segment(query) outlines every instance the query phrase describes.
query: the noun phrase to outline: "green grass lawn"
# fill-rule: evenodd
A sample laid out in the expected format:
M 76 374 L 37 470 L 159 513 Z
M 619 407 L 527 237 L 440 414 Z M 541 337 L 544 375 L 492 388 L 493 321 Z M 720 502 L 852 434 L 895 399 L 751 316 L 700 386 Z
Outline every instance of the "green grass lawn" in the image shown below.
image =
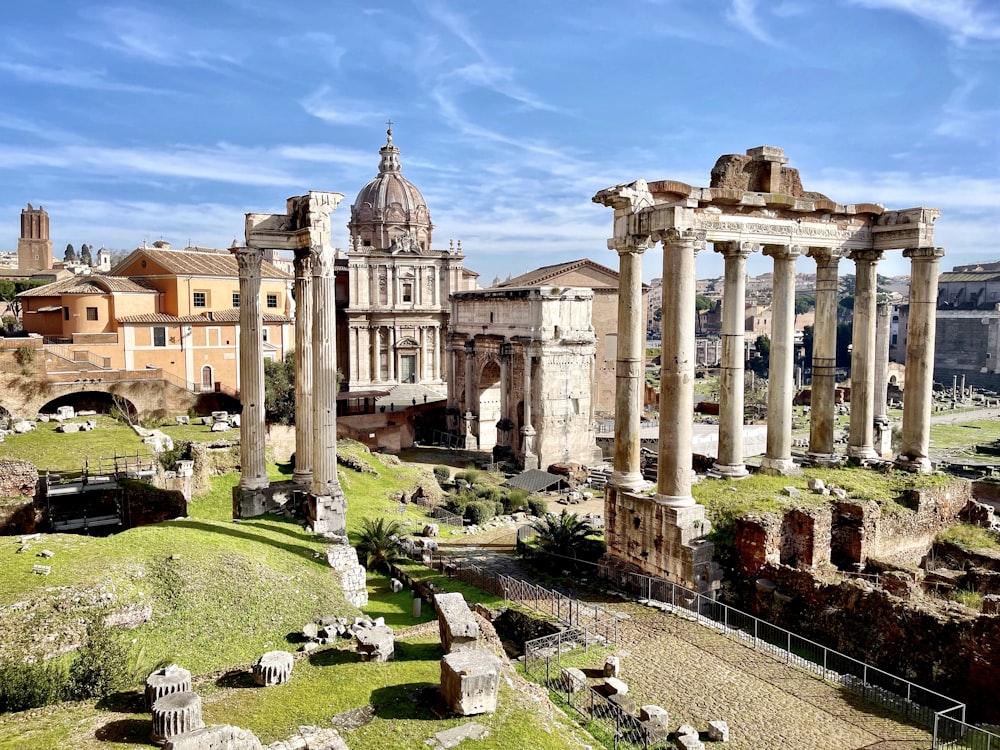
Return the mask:
M 58 422 L 38 422 L 35 430 L 22 434 L 8 435 L 0 447 L 0 457 L 25 460 L 35 464 L 41 475 L 45 470 L 60 471 L 80 471 L 87 460 L 94 462 L 100 458 L 109 459 L 117 453 L 133 455 L 138 451 L 142 455 L 148 457 L 152 455 L 150 449 L 130 427 L 109 417 L 97 415 L 97 429 L 92 431 L 63 434 L 55 432 Z M 68 422 L 84 422 L 88 418 L 76 418 Z
M 1000 421 L 994 420 L 985 420 L 973 422 L 955 424 L 945 423 L 932 424 L 930 432 L 930 444 L 932 449 L 943 450 L 960 450 L 975 456 L 973 448 L 976 444 L 989 443 L 1000 439 Z

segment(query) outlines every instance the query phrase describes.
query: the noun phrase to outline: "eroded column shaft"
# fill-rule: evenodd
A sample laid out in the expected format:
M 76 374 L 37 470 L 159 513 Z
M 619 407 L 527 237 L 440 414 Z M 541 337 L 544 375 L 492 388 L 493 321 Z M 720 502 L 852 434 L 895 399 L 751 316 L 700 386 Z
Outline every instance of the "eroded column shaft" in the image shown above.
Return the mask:
M 673 289 L 673 295 L 664 294 L 662 321 L 661 378 L 657 500 L 673 507 L 687 507 L 695 504 L 691 494 L 693 403 L 695 344 L 696 235 L 689 231 L 668 230 L 663 238 L 663 289 Z
M 878 302 L 876 306 L 875 368 L 874 383 L 874 399 L 873 403 L 874 419 L 887 421 L 887 405 L 889 349 L 889 345 L 892 304 L 888 302 Z
M 313 400 L 313 475 L 312 490 L 315 495 L 325 496 L 342 495 L 337 475 L 336 420 L 336 397 L 338 392 L 336 350 L 334 250 L 327 246 L 314 246 L 312 250 L 313 280 L 313 303 L 315 314 L 313 320 Z
M 800 253 L 799 248 L 792 246 L 767 245 L 763 254 L 773 257 L 772 325 L 770 349 L 768 392 L 766 453 L 761 465 L 764 469 L 782 474 L 791 472 L 795 468 L 791 456 L 792 403 L 794 392 L 794 326 L 795 262 Z
M 646 246 L 633 245 L 618 248 L 620 275 L 619 279 L 614 451 L 612 483 L 618 489 L 637 489 L 643 485 L 640 460 L 640 432 L 644 375 L 644 332 L 642 322 L 642 254 Z
M 808 254 L 816 260 L 815 311 L 813 338 L 809 454 L 815 460 L 832 460 L 835 452 L 836 348 L 837 344 L 838 267 L 840 255 L 827 248 L 811 248 Z
M 875 322 L 877 299 L 877 264 L 883 257 L 882 251 L 874 250 L 851 251 L 850 258 L 856 262 L 851 388 L 851 413 L 848 452 L 849 457 L 863 460 L 878 458 L 873 439 L 875 360 Z
M 265 452 L 265 426 L 262 318 L 260 300 L 261 267 L 262 253 L 261 249 L 240 247 L 230 249 L 237 259 L 239 270 L 240 307 L 239 359 L 240 371 L 240 397 L 242 408 L 240 427 L 240 449 L 241 475 L 239 486 L 246 490 L 257 490 L 268 486 Z
M 307 250 L 296 250 L 294 263 L 296 309 L 295 330 L 295 467 L 293 477 L 300 484 L 311 485 L 313 470 L 312 442 L 313 436 L 312 421 L 313 411 L 312 396 L 313 369 L 312 352 L 313 298 L 311 252 Z
M 911 277 L 909 299 L 909 316 L 907 328 L 906 374 L 902 434 L 903 447 L 898 460 L 922 471 L 930 471 L 932 467 L 928 455 L 932 400 L 933 372 L 935 349 L 937 289 L 940 259 L 944 254 L 943 248 L 924 247 L 904 250 L 904 256 L 911 259 Z

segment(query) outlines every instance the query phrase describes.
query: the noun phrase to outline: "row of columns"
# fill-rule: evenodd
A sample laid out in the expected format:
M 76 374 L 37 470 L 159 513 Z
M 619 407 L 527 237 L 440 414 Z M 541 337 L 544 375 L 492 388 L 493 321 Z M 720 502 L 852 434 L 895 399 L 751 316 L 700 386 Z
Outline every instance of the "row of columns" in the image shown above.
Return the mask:
M 358 379 L 362 382 L 396 382 L 399 366 L 397 359 L 397 329 L 390 325 L 351 328 L 350 335 L 354 337 L 354 350 L 359 353 L 358 359 L 359 365 Z M 436 325 L 418 326 L 418 357 L 415 374 L 418 382 L 429 380 L 440 381 L 442 377 L 440 352 L 441 348 L 441 336 L 440 327 Z M 381 362 L 383 353 L 388 353 L 385 379 L 383 378 Z M 360 354 L 366 351 L 371 352 L 366 361 Z
M 834 452 L 837 308 L 839 250 L 819 247 L 803 248 L 793 245 L 764 245 L 763 252 L 774 260 L 771 345 L 767 421 L 767 447 L 761 468 L 781 475 L 794 470 L 791 449 L 794 349 L 795 261 L 804 251 L 816 261 L 816 303 L 809 455 L 815 463 L 832 464 L 838 460 Z M 673 299 L 664 296 L 662 324 L 659 468 L 656 494 L 660 502 L 677 507 L 691 506 L 691 423 L 693 412 L 695 278 L 695 259 L 700 239 L 696 232 L 668 229 L 658 235 L 663 244 L 663 280 L 671 285 Z M 907 341 L 907 378 L 904 398 L 903 447 L 896 463 L 925 472 L 931 468 L 928 456 L 938 269 L 942 248 L 910 248 L 902 254 L 911 260 L 910 314 Z M 641 327 L 635 313 L 641 299 L 641 255 L 646 246 L 646 237 L 631 237 L 619 242 L 620 279 L 614 472 L 612 486 L 633 491 L 642 485 L 639 456 L 639 427 L 642 350 Z M 712 473 L 737 479 L 747 474 L 743 455 L 745 262 L 757 245 L 743 242 L 719 242 L 714 247 L 725 259 L 718 457 Z M 848 253 L 856 267 L 849 457 L 864 460 L 878 457 L 873 440 L 875 417 L 884 417 L 884 405 L 875 413 L 875 393 L 885 393 L 885 378 L 876 385 L 876 360 L 884 362 L 876 353 L 877 267 L 883 251 L 865 249 Z

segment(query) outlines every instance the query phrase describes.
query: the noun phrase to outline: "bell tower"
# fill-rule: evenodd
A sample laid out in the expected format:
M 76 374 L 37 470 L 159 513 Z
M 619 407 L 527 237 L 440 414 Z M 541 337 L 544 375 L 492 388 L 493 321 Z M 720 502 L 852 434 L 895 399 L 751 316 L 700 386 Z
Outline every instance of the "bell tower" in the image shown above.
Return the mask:
M 22 209 L 21 216 L 21 235 L 18 242 L 18 270 L 50 270 L 53 265 L 53 250 L 49 232 L 49 216 L 42 206 L 35 210 L 29 203 L 26 209 Z

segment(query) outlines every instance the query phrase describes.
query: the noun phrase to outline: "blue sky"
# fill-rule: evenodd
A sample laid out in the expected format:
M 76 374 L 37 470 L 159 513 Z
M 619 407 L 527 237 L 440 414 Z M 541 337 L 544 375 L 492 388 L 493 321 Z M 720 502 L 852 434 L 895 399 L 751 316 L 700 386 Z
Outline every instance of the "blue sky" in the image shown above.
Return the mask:
M 405 176 L 424 192 L 434 222 L 436 247 L 461 238 L 468 267 L 480 272 L 483 284 L 542 265 L 586 256 L 616 268 L 617 258 L 604 244 L 611 231 L 611 210 L 590 202 L 597 189 L 636 179 L 676 179 L 702 186 L 718 156 L 765 144 L 782 147 L 808 188 L 840 202 L 880 202 L 890 208 L 938 206 L 936 243 L 947 250 L 942 267 L 1000 258 L 1000 4 L 990 0 L 496 0 L 372 0 L 175 0 L 149 3 L 39 0 L 5 6 L 0 46 L 0 249 L 16 248 L 20 209 L 30 202 L 48 209 L 57 258 L 68 243 L 127 249 L 161 238 L 174 244 L 225 247 L 242 234 L 244 212 L 281 212 L 286 197 L 312 189 L 344 192 L 347 197 L 334 216 L 335 243 L 346 247 L 349 203 L 374 174 L 390 117 Z M 708 251 L 698 256 L 699 277 L 721 274 L 720 257 Z M 660 252 L 646 253 L 644 277 L 659 276 Z M 909 265 L 895 253 L 879 270 L 905 274 Z M 751 274 L 769 270 L 769 261 L 757 256 L 748 264 Z

